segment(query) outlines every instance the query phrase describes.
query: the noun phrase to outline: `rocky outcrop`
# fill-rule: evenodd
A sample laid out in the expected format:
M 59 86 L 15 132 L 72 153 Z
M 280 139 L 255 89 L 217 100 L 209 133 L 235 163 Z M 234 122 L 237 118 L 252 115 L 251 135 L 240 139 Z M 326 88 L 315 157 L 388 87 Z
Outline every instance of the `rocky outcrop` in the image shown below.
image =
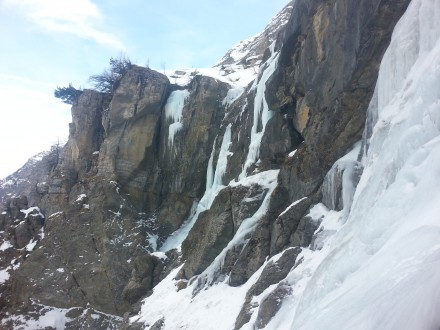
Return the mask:
M 166 105 L 171 88 L 167 77 L 150 69 L 133 66 L 121 80 L 113 97 L 87 89 L 73 106 L 69 140 L 62 153 L 56 154 L 58 162 L 44 172 L 44 183 L 41 177 L 33 179 L 36 185 L 29 189 L 34 197 L 32 205 L 40 204 L 48 218 L 40 217 L 41 223 L 31 211 L 26 219 L 20 209 L 29 209 L 26 197 L 6 201 L 0 223 L 9 234 L 1 238 L 8 256 L 0 265 L 8 268 L 11 277 L 3 292 L 4 305 L 22 313 L 33 308 L 35 300 L 44 305 L 67 309 L 73 306 L 84 308 L 89 307 L 112 315 L 123 315 L 141 298 L 145 296 L 176 264 L 178 257 L 171 253 L 165 261 L 150 255 L 160 241 L 156 235 L 165 237 L 178 228 L 187 217 L 194 202 L 200 199 L 206 185 L 206 171 L 211 149 L 225 114 L 225 107 L 222 102 L 228 92 L 229 86 L 210 77 L 196 76 L 187 88 L 191 97 L 182 109 L 182 126 L 175 138 L 173 146 L 169 144 L 169 127 L 172 123 L 166 115 Z M 33 250 L 23 254 L 18 251 L 31 242 L 35 241 Z M 12 261 L 21 267 L 9 267 Z
M 39 205 L 41 200 L 48 193 L 49 189 L 48 179 L 50 175 L 60 163 L 63 156 L 63 149 L 61 145 L 54 145 L 48 151 L 44 151 L 30 158 L 19 170 L 0 181 L 0 201 L 7 204 L 8 199 L 21 196 L 26 196 L 29 205 Z
M 149 255 L 144 255 L 135 258 L 133 262 L 133 268 L 132 272 L 131 277 L 128 283 L 124 288 L 122 292 L 122 299 L 132 304 L 136 303 L 139 299 L 147 294 L 153 287 L 158 281 L 158 279 L 163 267 L 161 261 L 156 257 Z
M 11 284 L 14 294 L 11 300 L 12 306 L 27 301 L 31 297 L 39 300 L 42 304 L 64 308 L 89 305 L 104 312 L 112 314 L 121 314 L 128 309 L 129 304 L 121 295 L 124 287 L 128 281 L 133 266 L 130 259 L 147 253 L 148 243 L 141 226 L 142 221 L 129 205 L 118 194 L 114 185 L 110 183 L 100 183 L 94 184 L 88 181 L 90 197 L 72 192 L 71 203 L 61 211 L 48 216 L 44 227 L 45 240 L 41 241 L 38 248 L 26 258 L 22 265 L 15 273 Z M 65 292 L 64 296 L 58 293 Z M 101 194 L 105 190 L 105 195 Z
M 235 323 L 235 329 L 240 329 L 245 324 L 249 322 L 253 312 L 257 306 L 259 305 L 251 302 L 253 298 L 260 295 L 270 286 L 281 282 L 287 275 L 297 262 L 297 258 L 302 249 L 299 248 L 291 248 L 284 251 L 280 258 L 276 262 L 270 261 L 264 268 L 259 278 L 256 282 L 248 291 L 246 295 L 245 301 Z M 273 307 L 269 308 L 269 304 L 278 307 L 282 297 L 279 297 L 277 304 L 273 305 L 273 297 L 275 294 L 266 298 L 258 312 L 259 328 L 262 328 L 263 323 L 267 324 L 267 320 L 271 318 L 276 312 Z
M 151 178 L 157 177 L 157 152 L 160 129 L 160 122 L 163 106 L 170 92 L 170 84 L 167 77 L 155 71 L 137 66 L 133 66 L 121 80 L 114 94 L 108 110 L 103 117 L 103 124 L 105 131 L 105 139 L 100 152 L 98 169 L 101 176 L 108 177 L 122 184 L 123 189 L 132 196 L 132 200 L 139 205 L 148 199 L 149 194 L 144 192 L 147 181 L 152 185 Z
M 72 106 L 72 122 L 69 126 L 69 140 L 65 147 L 63 166 L 63 171 L 74 171 L 74 181 L 76 177 L 82 177 L 94 167 L 96 170 L 96 162 L 97 154 L 93 154 L 98 151 L 103 140 L 104 130 L 102 124 L 102 116 L 104 112 L 108 107 L 109 97 L 108 95 L 91 90 L 85 90 L 78 99 Z

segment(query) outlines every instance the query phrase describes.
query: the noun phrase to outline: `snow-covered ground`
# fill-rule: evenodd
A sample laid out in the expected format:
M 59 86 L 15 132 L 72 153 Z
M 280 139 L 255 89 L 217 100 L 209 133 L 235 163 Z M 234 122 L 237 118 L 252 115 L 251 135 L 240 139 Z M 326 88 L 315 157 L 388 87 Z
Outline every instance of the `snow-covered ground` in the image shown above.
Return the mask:
M 258 71 L 258 66 L 254 67 L 246 67 L 240 64 L 233 64 L 228 66 L 228 70 L 226 71 L 219 67 L 190 69 L 166 70 L 156 70 L 165 74 L 169 79 L 171 83 L 180 86 L 187 86 L 196 75 L 208 76 L 229 84 L 235 88 L 243 88 L 253 81 L 257 75 Z

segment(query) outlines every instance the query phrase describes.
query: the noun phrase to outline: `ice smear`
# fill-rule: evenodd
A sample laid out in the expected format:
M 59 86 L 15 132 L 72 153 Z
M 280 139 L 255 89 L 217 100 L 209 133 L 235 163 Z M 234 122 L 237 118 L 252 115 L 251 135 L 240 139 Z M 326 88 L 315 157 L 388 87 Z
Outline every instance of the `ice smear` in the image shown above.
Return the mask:
M 211 285 L 216 279 L 217 272 L 219 271 L 224 262 L 227 253 L 236 246 L 245 244 L 249 234 L 253 232 L 260 219 L 266 214 L 272 193 L 276 187 L 279 170 L 271 170 L 262 172 L 246 178 L 238 182 L 231 181 L 230 186 L 250 186 L 256 184 L 268 190 L 264 199 L 259 208 L 251 217 L 244 219 L 233 238 L 205 271 L 200 276 L 200 278 L 204 278 L 207 285 Z
M 182 119 L 182 115 L 185 102 L 190 93 L 186 90 L 178 90 L 172 92 L 169 97 L 165 106 L 165 113 L 166 119 L 171 120 L 169 127 L 168 144 L 171 149 L 174 143 L 174 138 L 177 132 L 182 129 L 183 125 L 181 121 Z
M 165 252 L 175 248 L 180 248 L 181 244 L 188 234 L 198 217 L 200 213 L 209 208 L 220 190 L 224 188 L 223 177 L 227 167 L 228 157 L 230 154 L 229 148 L 231 144 L 231 123 L 226 128 L 224 133 L 219 155 L 214 172 L 212 165 L 213 161 L 213 151 L 210 158 L 207 170 L 207 184 L 205 192 L 201 200 L 193 210 L 189 218 L 182 227 L 172 234 L 163 244 L 160 248 L 159 251 Z
M 321 250 L 314 251 L 306 249 L 302 254 L 304 262 L 289 274 L 289 282 L 293 289 L 293 294 L 283 302 L 282 309 L 265 329 L 436 329 L 440 323 L 440 226 L 440 203 L 440 87 L 440 2 L 436 0 L 413 0 L 395 29 L 391 43 L 381 64 L 377 88 L 377 110 L 377 120 L 372 132 L 368 150 L 363 159 L 364 170 L 354 195 L 352 206 L 346 221 L 335 234 L 323 242 Z
M 241 179 L 247 176 L 247 169 L 258 160 L 259 156 L 260 146 L 266 125 L 273 116 L 273 112 L 271 112 L 265 98 L 266 84 L 267 80 L 271 77 L 277 66 L 277 62 L 279 54 L 274 52 L 275 42 L 270 46 L 272 56 L 267 61 L 267 67 L 265 68 L 259 81 L 255 80 L 253 88 L 256 88 L 256 94 L 254 102 L 253 121 L 251 132 L 251 136 L 248 154 L 242 171 L 239 177 Z M 259 124 L 261 121 L 261 131 L 258 130 Z

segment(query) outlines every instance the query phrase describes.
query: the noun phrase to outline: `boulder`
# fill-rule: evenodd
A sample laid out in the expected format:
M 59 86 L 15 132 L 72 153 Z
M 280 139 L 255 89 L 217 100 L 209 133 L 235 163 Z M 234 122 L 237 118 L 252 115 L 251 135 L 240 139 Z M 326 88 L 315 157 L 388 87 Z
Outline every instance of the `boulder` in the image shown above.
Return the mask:
M 271 261 L 266 265 L 256 283 L 250 288 L 246 294 L 245 301 L 237 318 L 235 324 L 234 329 L 238 330 L 245 324 L 250 321 L 253 311 L 259 305 L 252 302 L 252 298 L 259 295 L 270 286 L 278 283 L 283 280 L 294 266 L 298 264 L 297 257 L 302 250 L 299 248 L 290 248 L 285 250 L 280 258 L 276 261 Z M 262 320 L 266 320 L 269 315 L 274 315 L 270 313 L 276 305 L 273 304 L 272 299 L 270 299 L 259 309 L 263 308 L 261 316 Z
M 280 283 L 274 291 L 273 291 L 264 299 L 259 308 L 255 324 L 257 329 L 261 329 L 265 328 L 270 321 L 280 309 L 284 298 L 292 293 L 292 288 L 288 284 Z

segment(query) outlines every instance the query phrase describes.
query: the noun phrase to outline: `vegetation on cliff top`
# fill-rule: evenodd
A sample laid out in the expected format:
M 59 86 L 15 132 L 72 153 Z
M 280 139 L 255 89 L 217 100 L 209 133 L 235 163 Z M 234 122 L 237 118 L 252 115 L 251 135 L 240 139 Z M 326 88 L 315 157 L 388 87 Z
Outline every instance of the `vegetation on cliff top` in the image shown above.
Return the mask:
M 112 94 L 117 87 L 124 74 L 131 68 L 132 64 L 129 58 L 124 55 L 121 55 L 117 58 L 111 57 L 109 63 L 110 67 L 106 69 L 100 74 L 90 76 L 89 81 L 92 82 L 94 88 L 99 92 Z M 79 98 L 83 91 L 82 89 L 76 89 L 71 83 L 66 87 L 57 87 L 54 92 L 54 96 L 61 99 L 65 104 L 74 104 Z

